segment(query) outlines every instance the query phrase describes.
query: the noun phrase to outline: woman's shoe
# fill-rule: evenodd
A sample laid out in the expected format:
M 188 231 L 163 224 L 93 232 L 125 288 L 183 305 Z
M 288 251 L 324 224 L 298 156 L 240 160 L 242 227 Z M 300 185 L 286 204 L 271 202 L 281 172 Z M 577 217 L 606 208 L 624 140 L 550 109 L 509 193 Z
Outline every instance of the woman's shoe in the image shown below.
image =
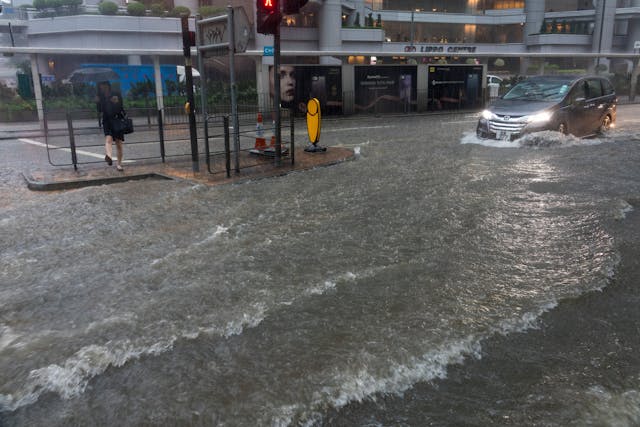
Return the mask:
M 112 161 L 111 157 L 110 157 L 107 155 L 105 155 L 105 159 L 106 163 L 110 166 L 112 165 Z
M 122 172 L 123 171 L 123 167 L 122 166 L 118 164 L 117 166 L 116 164 L 116 168 L 117 170 Z

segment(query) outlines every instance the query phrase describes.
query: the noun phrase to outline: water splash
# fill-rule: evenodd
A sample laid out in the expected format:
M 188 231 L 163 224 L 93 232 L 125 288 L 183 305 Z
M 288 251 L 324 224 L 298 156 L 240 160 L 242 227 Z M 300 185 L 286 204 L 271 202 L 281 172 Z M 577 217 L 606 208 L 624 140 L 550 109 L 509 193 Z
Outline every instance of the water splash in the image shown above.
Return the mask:
M 555 131 L 543 131 L 526 134 L 519 138 L 512 141 L 506 140 L 502 140 L 486 139 L 478 137 L 474 132 L 466 132 L 461 139 L 461 144 L 473 144 L 496 148 L 521 148 L 525 147 L 534 148 L 565 147 L 598 145 L 603 143 L 603 140 L 598 138 L 579 138 L 572 135 L 565 135 Z

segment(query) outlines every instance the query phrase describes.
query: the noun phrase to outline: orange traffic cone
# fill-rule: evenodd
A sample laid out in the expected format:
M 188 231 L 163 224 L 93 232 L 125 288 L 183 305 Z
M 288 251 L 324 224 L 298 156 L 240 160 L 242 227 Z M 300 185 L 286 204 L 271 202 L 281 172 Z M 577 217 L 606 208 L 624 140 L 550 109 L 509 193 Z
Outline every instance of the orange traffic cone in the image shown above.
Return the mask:
M 272 122 L 272 135 L 270 141 L 270 147 L 275 147 L 275 130 L 276 126 L 275 117 L 274 120 Z
M 257 115 L 256 134 L 255 144 L 254 149 L 258 150 L 262 150 L 266 149 L 266 141 L 264 137 L 263 125 L 263 121 L 262 114 L 258 113 Z

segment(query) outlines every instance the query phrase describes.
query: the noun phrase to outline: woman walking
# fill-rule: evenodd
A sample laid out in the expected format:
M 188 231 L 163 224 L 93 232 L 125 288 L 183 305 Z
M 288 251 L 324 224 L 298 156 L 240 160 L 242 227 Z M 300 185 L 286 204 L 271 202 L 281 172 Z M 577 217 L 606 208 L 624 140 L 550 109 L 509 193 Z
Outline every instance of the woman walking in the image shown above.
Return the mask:
M 117 155 L 116 169 L 122 172 L 124 133 L 118 133 L 114 132 L 113 121 L 124 114 L 123 102 L 120 94 L 116 92 L 111 92 L 111 85 L 109 81 L 105 81 L 98 84 L 98 98 L 97 96 L 98 111 L 102 113 L 102 125 L 105 137 L 105 160 L 110 167 L 113 163 L 112 158 L 112 146 L 115 141 L 116 145 Z

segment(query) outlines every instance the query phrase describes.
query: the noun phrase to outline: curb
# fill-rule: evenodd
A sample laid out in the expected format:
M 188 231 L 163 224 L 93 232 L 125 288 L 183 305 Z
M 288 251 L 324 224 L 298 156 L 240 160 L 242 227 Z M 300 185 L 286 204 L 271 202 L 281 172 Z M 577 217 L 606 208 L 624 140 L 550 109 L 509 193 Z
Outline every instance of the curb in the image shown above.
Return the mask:
M 138 180 L 150 179 L 173 180 L 171 177 L 153 172 L 149 173 L 127 175 L 112 177 L 104 177 L 98 178 L 56 182 L 38 181 L 29 176 L 22 174 L 26 182 L 29 189 L 33 191 L 55 191 L 77 189 L 92 186 L 96 186 L 119 183 Z

